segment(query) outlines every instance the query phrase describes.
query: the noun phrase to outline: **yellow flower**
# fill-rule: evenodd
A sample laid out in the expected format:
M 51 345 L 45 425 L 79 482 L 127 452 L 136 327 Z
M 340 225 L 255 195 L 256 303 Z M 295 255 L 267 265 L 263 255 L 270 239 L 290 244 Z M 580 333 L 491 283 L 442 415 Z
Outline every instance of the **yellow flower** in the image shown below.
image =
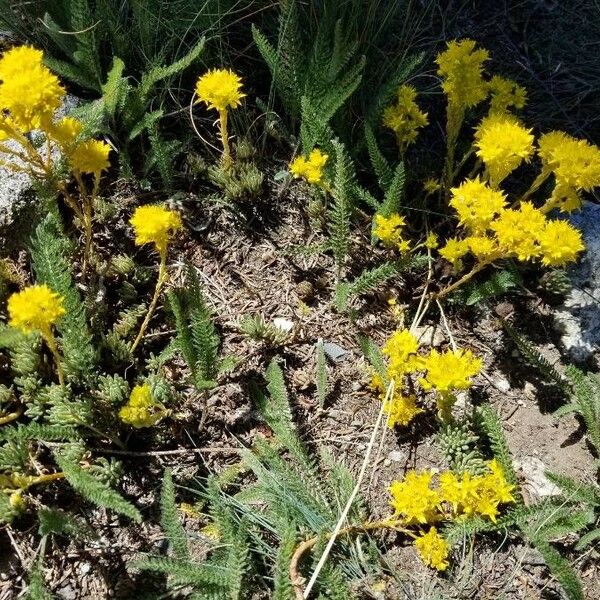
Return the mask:
M 484 62 L 488 60 L 489 54 L 485 49 L 475 49 L 475 41 L 468 39 L 458 41 L 455 40 L 448 42 L 446 50 L 438 55 L 436 59 L 438 66 L 438 74 L 443 78 L 442 87 L 448 98 L 449 103 L 460 110 L 475 106 L 486 98 L 488 93 L 488 88 L 482 76 Z
M 585 249 L 582 239 L 581 233 L 568 222 L 561 220 L 549 220 L 546 224 L 542 231 L 538 235 L 538 240 L 543 264 L 549 266 L 563 266 L 577 259 L 577 255 Z
M 499 505 L 514 502 L 515 500 L 512 494 L 514 486 L 508 483 L 501 467 L 495 459 L 487 463 L 490 473 L 474 476 L 467 472 L 459 476 L 451 472 L 445 472 L 440 475 L 440 485 L 439 489 L 442 499 L 451 506 L 453 519 L 465 519 L 476 515 L 486 517 L 495 522 L 499 513 Z
M 137 428 L 141 428 L 154 426 L 165 416 L 166 412 L 163 405 L 154 399 L 149 384 L 136 385 L 131 392 L 128 402 L 119 410 L 119 418 L 125 423 Z
M 415 547 L 421 559 L 425 564 L 434 568 L 440 571 L 446 570 L 449 564 L 447 559 L 449 554 L 450 547 L 446 540 L 438 534 L 435 527 L 431 527 L 428 533 L 422 535 L 415 540 Z
M 324 168 L 328 162 L 329 156 L 323 153 L 319 149 L 314 148 L 307 159 L 301 156 L 296 158 L 290 165 L 290 171 L 295 178 L 303 178 L 309 183 L 317 185 L 323 185 L 324 181 Z
M 241 78 L 230 69 L 215 69 L 209 71 L 198 79 L 196 85 L 195 89 L 198 100 L 195 102 L 205 102 L 209 109 L 215 109 L 219 111 L 224 111 L 230 108 L 235 108 L 240 105 L 242 99 L 246 95 L 241 91 L 242 83 Z
M 9 297 L 7 306 L 9 318 L 9 324 L 27 334 L 37 330 L 48 337 L 52 327 L 65 312 L 63 297 L 44 284 L 31 286 L 19 292 L 13 294 Z
M 460 259 L 468 253 L 469 249 L 468 240 L 460 240 L 456 238 L 451 238 L 446 242 L 445 246 L 439 249 L 439 254 L 454 266 L 457 267 L 460 263 Z
M 502 211 L 506 203 L 506 198 L 502 192 L 492 189 L 478 178 L 474 179 L 468 179 L 459 186 L 451 189 L 451 195 L 450 204 L 456 211 L 461 225 L 475 232 L 480 232 L 485 230 L 497 214 Z
M 487 260 L 492 260 L 494 256 L 498 254 L 499 250 L 496 240 L 486 236 L 480 235 L 475 236 L 471 236 L 465 239 L 471 252 L 477 259 L 482 261 Z
M 68 152 L 75 144 L 83 129 L 83 123 L 76 119 L 71 117 L 65 117 L 49 127 L 47 133 L 63 150 Z
M 529 202 L 522 202 L 518 210 L 508 209 L 502 211 L 498 218 L 490 224 L 490 228 L 494 233 L 501 251 L 507 256 L 516 256 L 520 261 L 530 260 L 538 256 L 540 251 L 537 241 L 538 234 L 544 229 L 546 222 L 544 215 Z
M 108 158 L 110 151 L 110 146 L 103 141 L 93 140 L 88 140 L 77 144 L 69 155 L 69 160 L 73 170 L 83 173 L 94 174 L 97 178 L 103 170 L 107 170 L 110 165 Z
M 600 148 L 584 140 L 575 138 L 558 130 L 541 136 L 538 143 L 538 152 L 545 166 L 554 173 L 558 184 L 587 191 L 591 191 L 595 187 L 600 185 Z
M 4 53 L 0 59 L 0 81 L 4 82 L 24 71 L 29 71 L 37 67 L 42 66 L 43 60 L 43 52 L 30 46 L 23 45 L 14 47 Z
M 168 244 L 173 234 L 182 227 L 180 216 L 175 212 L 167 209 L 161 206 L 153 205 L 137 207 L 130 221 L 135 231 L 135 241 L 136 245 L 142 245 L 148 243 L 154 243 L 160 254 L 166 252 Z
M 433 522 L 440 519 L 439 506 L 442 500 L 439 493 L 430 487 L 434 472 L 426 472 L 418 473 L 414 471 L 409 471 L 402 481 L 393 481 L 390 486 L 389 491 L 392 498 L 390 502 L 395 514 L 401 516 L 406 524 L 423 524 Z
M 389 428 L 396 426 L 407 426 L 417 414 L 422 413 L 424 410 L 416 406 L 416 398 L 414 395 L 406 396 L 394 393 L 391 399 L 385 403 L 384 409 L 388 417 L 387 423 Z
M 389 358 L 388 372 L 390 376 L 400 379 L 403 375 L 419 368 L 420 363 L 420 359 L 417 354 L 419 343 L 415 336 L 408 329 L 403 329 L 393 333 L 382 348 L 382 353 Z
M 491 187 L 496 187 L 515 169 L 524 161 L 528 161 L 533 153 L 533 147 L 534 137 L 531 132 L 533 130 L 524 128 L 514 117 L 507 114 L 495 114 L 484 118 L 475 133 L 475 142 L 476 154 L 484 163 L 489 174 Z
M 439 180 L 433 178 L 429 178 L 424 181 L 423 186 L 424 190 L 429 194 L 433 194 L 442 188 Z
M 385 216 L 381 214 L 376 214 L 374 218 L 375 224 L 373 231 L 374 235 L 387 247 L 399 246 L 403 242 L 402 233 L 405 223 L 405 218 L 395 213 L 388 216 Z
M 48 70 L 41 62 L 41 53 L 31 48 L 26 47 L 23 49 L 15 48 L 6 52 L 0 61 L 0 109 L 9 113 L 11 121 L 24 133 L 40 128 L 45 124 L 50 123 L 54 112 L 60 105 L 65 93 L 57 77 Z
M 490 108 L 490 114 L 499 113 L 504 113 L 511 107 L 518 109 L 522 109 L 525 105 L 527 98 L 527 90 L 512 80 L 495 75 L 488 81 L 488 86 L 491 95 Z
M 438 235 L 432 232 L 427 235 L 427 237 L 425 241 L 425 247 L 432 250 L 438 248 L 439 244 Z
M 413 143 L 416 139 L 418 129 L 428 124 L 428 120 L 427 113 L 421 111 L 416 101 L 416 92 L 415 88 L 409 85 L 403 85 L 398 89 L 396 104 L 390 106 L 385 109 L 383 115 L 383 125 L 395 132 L 399 147 L 403 148 Z
M 479 373 L 483 364 L 481 359 L 474 356 L 470 350 L 447 350 L 441 353 L 434 349 L 423 360 L 423 368 L 426 372 L 425 378 L 420 379 L 421 386 L 426 390 L 434 389 L 443 396 L 449 394 L 453 391 L 467 389 L 472 386 L 471 378 Z

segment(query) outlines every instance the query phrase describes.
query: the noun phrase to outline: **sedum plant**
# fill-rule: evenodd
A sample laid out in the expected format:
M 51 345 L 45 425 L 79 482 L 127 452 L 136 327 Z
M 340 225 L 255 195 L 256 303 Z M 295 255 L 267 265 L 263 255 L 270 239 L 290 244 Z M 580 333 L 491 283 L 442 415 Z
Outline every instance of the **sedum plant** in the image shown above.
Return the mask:
M 219 115 L 219 127 L 223 150 L 222 160 L 225 170 L 231 168 L 232 162 L 228 131 L 228 111 L 240 105 L 242 98 L 246 96 L 241 90 L 242 82 L 239 76 L 229 69 L 213 69 L 197 79 L 195 91 L 197 98 L 196 103 L 204 102 L 208 109 L 216 109 Z
M 19 292 L 12 294 L 8 301 L 7 307 L 9 318 L 9 325 L 16 328 L 26 335 L 35 331 L 40 333 L 54 359 L 60 384 L 65 385 L 64 374 L 61 363 L 61 357 L 53 331 L 53 327 L 58 319 L 65 314 L 64 298 L 50 289 L 46 284 L 31 286 Z
M 0 123 L 0 155 L 10 156 L 11 160 L 0 160 L 1 165 L 11 170 L 26 173 L 34 179 L 48 183 L 60 194 L 83 226 L 85 239 L 83 257 L 84 273 L 89 262 L 92 248 L 92 227 L 94 202 L 97 195 L 102 172 L 108 169 L 110 146 L 102 141 L 81 139 L 83 124 L 70 116 L 56 121 L 54 115 L 64 99 L 66 93 L 58 79 L 43 63 L 43 52 L 28 46 L 19 46 L 5 52 L 0 60 L 0 107 L 3 113 Z M 71 192 L 61 166 L 63 158 L 77 186 L 78 197 Z
M 152 299 L 141 326 L 131 348 L 132 354 L 141 341 L 156 308 L 160 294 L 168 278 L 167 267 L 166 263 L 169 243 L 172 237 L 182 226 L 181 220 L 178 214 L 161 206 L 148 205 L 137 208 L 130 221 L 135 231 L 135 245 L 153 244 L 159 255 L 160 261 L 157 281 Z

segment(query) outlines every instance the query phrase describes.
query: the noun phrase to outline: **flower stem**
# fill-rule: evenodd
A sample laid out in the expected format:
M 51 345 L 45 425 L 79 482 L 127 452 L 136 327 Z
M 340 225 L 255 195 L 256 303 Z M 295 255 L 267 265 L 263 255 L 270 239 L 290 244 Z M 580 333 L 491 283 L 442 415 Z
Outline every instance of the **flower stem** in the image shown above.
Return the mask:
M 225 169 L 230 169 L 232 162 L 229 142 L 228 135 L 228 114 L 226 109 L 222 109 L 224 110 L 219 110 L 220 126 L 220 133 L 222 141 L 223 147 L 223 165 Z
M 23 411 L 17 411 L 1 416 L 0 417 L 0 425 L 4 425 L 9 423 L 15 420 L 21 416 L 22 412 Z
M 330 539 L 334 536 L 333 532 L 328 534 L 315 536 L 303 542 L 297 546 L 291 559 L 289 569 L 290 579 L 294 588 L 296 600 L 305 600 L 305 595 L 303 585 L 303 578 L 299 572 L 299 564 L 305 553 L 309 551 L 320 541 L 324 539 Z M 351 535 L 357 535 L 379 529 L 392 529 L 412 536 L 412 532 L 402 527 L 403 523 L 401 520 L 390 518 L 372 522 L 366 522 L 357 526 L 349 526 L 340 530 L 335 535 L 336 541 L 340 536 Z
M 157 305 L 161 290 L 166 280 L 166 266 L 167 250 L 166 248 L 160 252 L 160 263 L 158 277 L 153 297 L 150 304 L 148 311 L 138 333 L 138 334 L 133 343 L 130 350 L 133 353 L 141 341 L 148 325 L 152 317 Z
M 464 275 L 459 279 L 452 284 L 443 289 L 432 296 L 432 299 L 436 300 L 444 297 L 464 284 L 470 280 L 478 273 L 494 261 L 490 260 L 487 260 L 477 263 L 472 269 L 472 270 Z
M 51 329 L 47 331 L 42 332 L 42 336 L 48 347 L 53 357 L 55 364 L 60 385 L 63 386 L 65 385 L 64 374 L 61 363 L 61 357 L 55 337 Z

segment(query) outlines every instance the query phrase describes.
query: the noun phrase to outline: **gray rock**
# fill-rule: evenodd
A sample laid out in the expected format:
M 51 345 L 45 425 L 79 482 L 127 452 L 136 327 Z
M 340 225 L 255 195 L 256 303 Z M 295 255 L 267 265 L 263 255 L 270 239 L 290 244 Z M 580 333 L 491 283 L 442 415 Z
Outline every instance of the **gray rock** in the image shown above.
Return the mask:
M 14 237 L 15 233 L 13 224 L 21 220 L 25 222 L 32 221 L 29 217 L 34 211 L 35 196 L 30 178 L 26 173 L 14 171 L 5 167 L 0 167 L 0 227 L 3 231 L 2 237 Z M 63 106 L 57 111 L 56 118 L 59 119 L 68 114 L 79 103 L 78 99 L 72 96 L 66 96 Z M 11 155 L 0 153 L 0 160 L 9 164 L 19 164 L 19 159 Z M 3 144 L 13 150 L 19 150 L 19 145 L 15 142 L 7 141 Z M 7 239 L 9 246 L 11 240 Z
M 524 488 L 528 493 L 531 498 L 536 500 L 560 494 L 560 489 L 546 477 L 547 466 L 539 458 L 532 456 L 524 456 L 522 459 L 513 461 L 516 469 L 520 472 Z
M 572 289 L 554 315 L 554 323 L 561 336 L 562 343 L 573 360 L 583 362 L 600 349 L 600 205 L 585 202 L 580 212 L 571 215 L 569 221 L 583 233 L 586 250 L 580 262 L 570 268 L 568 274 L 572 285 Z

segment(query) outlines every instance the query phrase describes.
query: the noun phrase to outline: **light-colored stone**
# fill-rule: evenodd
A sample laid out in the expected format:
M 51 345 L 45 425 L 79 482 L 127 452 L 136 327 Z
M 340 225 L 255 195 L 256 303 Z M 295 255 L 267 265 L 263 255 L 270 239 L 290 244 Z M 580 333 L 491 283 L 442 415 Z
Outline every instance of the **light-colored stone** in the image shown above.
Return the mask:
M 414 334 L 421 344 L 426 346 L 437 347 L 441 346 L 446 340 L 446 338 L 441 328 L 436 325 L 427 325 L 423 326 L 415 327 Z
M 585 202 L 581 211 L 570 216 L 570 222 L 582 231 L 586 250 L 580 261 L 569 269 L 568 274 L 573 287 L 565 299 L 564 304 L 559 307 L 554 316 L 555 326 L 561 335 L 561 341 L 573 360 L 584 361 L 600 349 L 600 205 Z
M 541 459 L 534 456 L 524 456 L 522 459 L 514 461 L 516 469 L 520 472 L 523 479 L 523 486 L 527 493 L 535 499 L 539 499 L 560 494 L 560 489 L 546 477 L 545 473 L 548 469 Z
M 21 172 L 17 172 L 5 167 L 0 167 L 0 224 L 5 226 L 11 223 L 14 213 L 27 209 L 27 203 L 34 200 L 34 196 L 31 192 L 31 181 L 28 174 Z M 63 106 L 57 112 L 55 118 L 59 119 L 68 114 L 72 109 L 78 105 L 79 100 L 72 96 L 66 96 Z M 19 158 L 12 155 L 0 153 L 1 160 L 8 164 L 21 164 Z M 20 147 L 17 143 L 11 140 L 7 140 L 2 144 L 14 151 L 19 151 Z

